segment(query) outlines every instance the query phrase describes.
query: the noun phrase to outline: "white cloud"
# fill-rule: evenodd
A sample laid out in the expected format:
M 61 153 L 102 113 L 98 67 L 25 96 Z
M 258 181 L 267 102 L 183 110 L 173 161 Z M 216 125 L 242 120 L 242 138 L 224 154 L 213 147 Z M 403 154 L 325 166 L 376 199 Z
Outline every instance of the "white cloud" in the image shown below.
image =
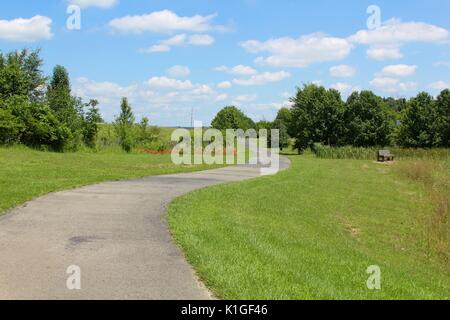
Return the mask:
M 223 81 L 225 82 L 220 82 L 217 86 L 218 88 L 223 89 L 227 89 L 232 87 L 232 83 L 229 81 Z
M 433 25 L 420 22 L 402 22 L 397 19 L 391 19 L 378 28 L 373 30 L 360 30 L 349 38 L 350 41 L 361 44 L 371 45 L 390 44 L 396 45 L 411 42 L 441 42 L 448 39 L 449 33 L 446 29 Z
M 228 95 L 226 94 L 220 94 L 216 96 L 215 101 L 217 101 L 217 102 L 226 100 L 228 97 Z
M 253 101 L 257 99 L 257 95 L 255 94 L 243 94 L 245 95 L 240 95 L 235 98 L 236 101 L 239 102 L 249 102 Z
M 52 20 L 48 17 L 42 16 L 37 15 L 29 19 L 19 18 L 11 20 L 0 20 L 0 40 L 4 40 L 18 42 L 35 42 L 41 40 L 50 40 L 53 36 L 51 29 Z
M 194 34 L 196 35 L 191 35 L 188 40 L 189 44 L 200 46 L 208 46 L 214 44 L 215 40 L 213 36 L 208 35 Z
M 435 82 L 434 82 L 429 85 L 429 88 L 436 90 L 437 90 L 441 91 L 446 89 L 450 89 L 450 82 L 442 81 L 443 80 Z
M 434 63 L 433 66 L 438 67 L 442 67 L 440 66 L 446 67 L 450 67 L 450 61 L 438 61 Z
M 215 70 L 221 72 L 223 72 L 235 75 L 249 76 L 252 75 L 257 74 L 257 71 L 253 68 L 249 66 L 242 65 L 238 65 L 236 66 L 231 68 L 224 66 L 217 67 Z
M 395 60 L 400 59 L 404 56 L 401 52 L 399 47 L 391 46 L 373 46 L 368 49 L 367 50 L 367 55 L 370 59 L 382 61 L 387 60 Z
M 321 34 L 311 34 L 295 39 L 287 37 L 273 39 L 263 42 L 252 40 L 241 43 L 241 45 L 246 51 L 254 54 L 266 52 L 270 55 L 263 57 L 257 57 L 256 62 L 262 65 L 267 65 L 279 67 L 305 67 L 317 62 L 334 61 L 344 59 L 351 52 L 352 44 L 346 39 L 332 37 Z
M 381 76 L 392 77 L 407 77 L 412 75 L 416 73 L 417 67 L 416 65 L 411 65 L 400 64 L 396 65 L 391 65 L 384 67 L 379 75 Z
M 348 38 L 351 42 L 370 46 L 367 52 L 369 58 L 377 60 L 398 59 L 403 56 L 400 51 L 400 47 L 405 44 L 414 42 L 435 43 L 441 43 L 448 41 L 449 35 L 448 30 L 434 25 L 421 22 L 402 22 L 397 19 L 391 19 L 378 28 L 373 30 L 361 30 Z
M 119 0 L 69 0 L 70 5 L 71 4 L 80 6 L 81 8 L 96 7 L 105 9 L 110 8 L 117 4 Z
M 344 93 L 351 89 L 353 87 L 350 84 L 341 82 L 339 82 L 332 85 L 331 84 L 331 88 L 332 88 L 336 90 L 342 92 L 340 93 Z
M 148 85 L 152 88 L 169 88 L 179 90 L 187 90 L 195 88 L 191 81 L 187 80 L 184 81 L 166 77 L 153 77 L 147 81 Z
M 105 119 L 111 120 L 119 113 L 120 99 L 123 97 L 128 97 L 133 110 L 138 117 L 143 115 L 150 116 L 157 114 L 160 120 L 163 118 L 166 123 L 179 124 L 188 124 L 190 120 L 190 114 L 192 106 L 214 107 L 216 102 L 225 100 L 228 96 L 216 93 L 211 87 L 205 84 L 195 84 L 189 81 L 183 81 L 162 77 L 153 77 L 147 81 L 140 83 L 129 85 L 122 85 L 111 82 L 98 82 L 85 78 L 77 78 L 73 83 L 73 91 L 75 95 L 85 99 L 97 99 L 100 103 L 100 107 Z M 175 119 L 179 117 L 183 119 Z
M 375 77 L 374 79 L 370 81 L 370 84 L 374 87 L 383 91 L 390 93 L 397 93 L 401 91 L 409 91 L 416 90 L 417 88 L 417 83 L 413 82 L 402 82 L 398 79 L 393 78 L 389 77 Z
M 143 49 L 138 50 L 144 53 L 156 53 L 167 52 L 171 51 L 171 48 L 175 46 L 181 46 L 191 44 L 189 45 L 205 46 L 210 45 L 214 43 L 214 38 L 208 35 L 193 35 L 189 36 L 185 34 L 178 34 L 168 39 L 160 41 L 160 42 L 154 45 L 149 48 Z
M 347 78 L 352 77 L 356 74 L 356 70 L 354 67 L 347 65 L 339 65 L 337 66 L 331 67 L 329 71 L 330 71 L 330 75 L 334 77 L 340 77 Z
M 108 104 L 121 98 L 127 96 L 132 96 L 136 93 L 137 87 L 135 86 L 126 86 L 126 87 L 110 82 L 96 82 L 83 77 L 75 79 L 74 91 L 73 89 L 75 95 L 81 97 L 91 99 L 99 99 L 101 103 Z
M 282 80 L 291 76 L 291 74 L 287 72 L 283 71 L 279 71 L 281 72 L 267 72 L 251 76 L 249 79 L 234 79 L 233 82 L 234 83 L 238 85 L 247 86 L 251 86 L 262 85 L 273 82 L 277 82 Z
M 171 77 L 177 78 L 180 77 L 185 77 L 189 76 L 191 72 L 189 68 L 186 66 L 177 65 L 173 66 L 167 70 L 167 74 Z
M 205 32 L 210 30 L 217 29 L 211 24 L 211 20 L 216 16 L 216 14 L 205 16 L 197 15 L 189 17 L 182 17 L 169 10 L 164 10 L 142 15 L 127 16 L 115 19 L 109 22 L 109 26 L 119 31 L 124 32 L 139 33 L 148 32 L 167 33 L 180 31 L 195 32 Z

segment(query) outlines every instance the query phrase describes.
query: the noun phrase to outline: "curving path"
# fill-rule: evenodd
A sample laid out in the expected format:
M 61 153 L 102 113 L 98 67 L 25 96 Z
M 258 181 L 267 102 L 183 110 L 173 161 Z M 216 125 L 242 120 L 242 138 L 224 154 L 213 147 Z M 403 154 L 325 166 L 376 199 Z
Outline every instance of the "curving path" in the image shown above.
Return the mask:
M 171 238 L 165 216 L 167 205 L 175 198 L 196 189 L 227 182 L 243 180 L 259 176 L 259 168 L 250 166 L 237 166 L 200 172 L 152 177 L 127 181 L 103 183 L 73 190 L 49 194 L 32 201 L 0 218 L 0 299 L 199 299 L 212 299 L 207 289 L 197 279 L 193 270 Z M 68 275 L 66 271 L 71 264 L 81 267 L 81 290 L 68 290 L 66 286 Z M 281 157 L 281 168 L 286 169 L 290 164 L 287 158 Z

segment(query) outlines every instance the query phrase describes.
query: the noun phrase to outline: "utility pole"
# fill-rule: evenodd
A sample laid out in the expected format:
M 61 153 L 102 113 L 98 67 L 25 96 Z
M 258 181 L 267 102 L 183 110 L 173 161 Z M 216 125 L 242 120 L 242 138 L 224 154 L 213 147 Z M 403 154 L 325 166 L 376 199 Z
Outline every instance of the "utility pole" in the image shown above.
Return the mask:
M 191 111 L 191 128 L 194 128 L 194 109 L 192 106 Z

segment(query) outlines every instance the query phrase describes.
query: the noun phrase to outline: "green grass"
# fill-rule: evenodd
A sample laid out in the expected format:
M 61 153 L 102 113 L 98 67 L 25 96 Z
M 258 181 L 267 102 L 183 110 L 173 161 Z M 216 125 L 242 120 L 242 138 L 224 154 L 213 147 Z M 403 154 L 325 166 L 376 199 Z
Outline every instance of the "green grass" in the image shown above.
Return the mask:
M 20 147 L 0 148 L 0 214 L 6 210 L 21 204 L 38 196 L 52 192 L 105 181 L 128 179 L 154 175 L 168 174 L 208 169 L 212 166 L 177 166 L 171 163 L 171 155 L 126 154 L 118 148 L 105 149 L 98 153 L 90 152 L 60 153 L 42 152 L 19 146 Z
M 218 186 L 194 192 L 177 199 L 169 208 L 169 220 L 172 233 L 203 281 L 219 298 L 234 299 L 417 299 L 450 298 L 450 270 L 448 262 L 430 248 L 427 235 L 428 227 L 422 223 L 434 214 L 433 205 L 423 185 L 406 178 L 393 166 L 380 165 L 369 161 L 320 159 L 308 156 L 291 156 L 292 165 L 290 169 L 275 176 Z M 379 265 L 382 273 L 382 290 L 371 291 L 365 284 L 369 276 L 366 271 L 370 265 Z

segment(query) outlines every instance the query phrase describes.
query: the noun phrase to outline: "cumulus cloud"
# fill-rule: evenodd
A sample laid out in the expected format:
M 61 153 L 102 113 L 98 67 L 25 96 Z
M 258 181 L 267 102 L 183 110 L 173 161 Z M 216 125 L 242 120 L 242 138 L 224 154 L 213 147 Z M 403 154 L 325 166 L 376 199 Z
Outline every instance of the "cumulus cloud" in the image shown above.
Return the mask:
M 381 61 L 388 60 L 396 60 L 400 59 L 404 56 L 401 52 L 399 47 L 391 46 L 374 46 L 369 48 L 366 52 L 368 57 L 373 60 L 377 60 Z
M 189 36 L 186 34 L 178 34 L 168 39 L 160 41 L 160 42 L 154 45 L 149 48 L 144 49 L 140 49 L 140 52 L 147 53 L 156 53 L 167 52 L 171 51 L 172 47 L 177 46 L 194 45 L 201 46 L 205 46 L 213 44 L 215 42 L 214 38 L 208 35 L 193 35 Z
M 224 66 L 217 67 L 215 70 L 221 72 L 223 72 L 235 75 L 246 76 L 257 74 L 257 71 L 253 68 L 249 66 L 242 65 L 238 65 L 231 68 Z
M 257 99 L 257 95 L 255 94 L 242 94 L 244 95 L 239 95 L 234 99 L 238 102 L 249 102 L 253 101 Z
M 448 82 L 444 81 L 440 80 L 442 81 L 437 81 L 430 84 L 429 87 L 430 88 L 432 89 L 441 91 L 446 89 L 450 89 L 450 81 Z
M 147 83 L 148 83 L 149 87 L 154 88 L 169 88 L 179 90 L 187 90 L 195 88 L 191 81 L 187 80 L 184 81 L 166 77 L 151 77 L 153 78 L 149 79 Z
M 380 76 L 382 77 L 376 77 L 372 80 L 370 82 L 371 85 L 376 88 L 383 91 L 390 93 L 397 93 L 403 91 L 409 91 L 416 90 L 417 88 L 417 83 L 413 82 L 402 82 L 398 79 L 389 77 L 384 77 Z
M 218 29 L 210 23 L 216 16 L 216 14 L 206 16 L 196 15 L 189 17 L 182 17 L 169 10 L 164 10 L 142 15 L 127 16 L 114 19 L 109 22 L 110 27 L 121 32 L 136 33 L 152 32 L 161 33 L 166 33 L 183 31 L 190 32 L 204 32 L 216 29 Z
M 216 96 L 215 101 L 219 102 L 222 101 L 226 100 L 228 97 L 228 95 L 226 94 L 220 94 Z
M 158 114 L 158 117 L 167 123 L 177 123 L 175 118 L 179 116 L 180 114 L 187 117 L 187 124 L 189 121 L 189 116 L 193 105 L 214 106 L 215 101 L 223 101 L 229 96 L 217 93 L 209 85 L 203 84 L 195 84 L 188 80 L 184 81 L 165 77 L 153 77 L 148 80 L 143 82 L 129 85 L 123 85 L 111 82 L 99 82 L 85 78 L 76 78 L 73 84 L 73 91 L 75 95 L 85 99 L 97 99 L 100 103 L 101 110 L 106 119 L 111 120 L 118 114 L 120 105 L 120 99 L 127 96 L 137 116 L 145 115 L 149 116 Z M 183 124 L 186 122 L 177 122 Z
M 339 65 L 337 66 L 331 67 L 329 71 L 330 71 L 330 75 L 333 77 L 340 77 L 347 78 L 352 77 L 356 74 L 356 70 L 354 67 L 347 65 Z
M 289 73 L 284 71 L 280 71 L 278 72 L 268 72 L 257 74 L 252 76 L 248 79 L 234 79 L 233 82 L 234 83 L 238 85 L 245 86 L 254 86 L 268 84 L 266 83 L 278 82 L 286 78 L 288 78 L 292 75 Z
M 105 9 L 110 8 L 117 4 L 119 0 L 69 0 L 70 5 L 71 4 L 80 6 L 81 8 L 96 7 Z
M 384 67 L 380 73 L 379 74 L 380 76 L 393 77 L 407 77 L 412 75 L 415 74 L 416 70 L 417 70 L 417 66 L 416 65 L 396 64 L 398 65 L 391 65 Z
M 173 66 L 167 70 L 167 74 L 172 77 L 176 78 L 181 77 L 185 77 L 189 76 L 191 72 L 189 68 L 186 66 L 177 65 Z
M 368 57 L 377 60 L 398 59 L 402 57 L 400 50 L 401 46 L 408 43 L 420 42 L 429 43 L 441 43 L 448 41 L 449 35 L 448 30 L 434 25 L 421 22 L 402 22 L 397 19 L 391 19 L 384 23 L 380 27 L 373 30 L 361 30 L 347 39 L 351 42 L 370 46 L 367 52 Z
M 52 20 L 47 17 L 38 15 L 29 19 L 19 18 L 11 20 L 0 20 L 0 40 L 12 41 L 17 42 L 34 42 L 42 40 L 50 40 L 53 36 L 51 29 Z
M 256 59 L 257 64 L 281 67 L 306 67 L 314 63 L 321 62 L 341 60 L 348 56 L 352 48 L 352 44 L 346 39 L 332 37 L 321 34 L 310 34 L 296 39 L 287 37 L 273 39 L 263 42 L 255 40 L 246 41 L 240 44 L 247 52 L 255 54 L 262 53 L 268 53 L 268 56 L 261 56 Z
M 450 67 L 450 61 L 438 61 L 434 63 L 433 66 L 438 67 Z
M 213 37 L 209 35 L 195 34 L 196 35 L 191 35 L 188 40 L 189 44 L 200 46 L 208 46 L 214 44 L 215 40 L 214 37 Z
M 229 81 L 223 81 L 225 82 L 221 82 L 216 86 L 220 89 L 227 89 L 232 87 L 232 83 Z

